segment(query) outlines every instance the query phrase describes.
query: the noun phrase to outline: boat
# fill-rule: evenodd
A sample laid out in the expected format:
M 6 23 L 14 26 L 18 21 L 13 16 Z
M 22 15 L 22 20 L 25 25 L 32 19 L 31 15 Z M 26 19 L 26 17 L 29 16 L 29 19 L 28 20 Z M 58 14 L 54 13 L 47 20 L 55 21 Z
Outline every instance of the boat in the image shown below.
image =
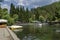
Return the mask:
M 42 24 L 37 24 L 40 26 L 42 26 Z
M 17 31 L 22 30 L 23 26 L 16 25 L 12 25 L 11 27 L 10 25 L 10 29 L 14 31 Z

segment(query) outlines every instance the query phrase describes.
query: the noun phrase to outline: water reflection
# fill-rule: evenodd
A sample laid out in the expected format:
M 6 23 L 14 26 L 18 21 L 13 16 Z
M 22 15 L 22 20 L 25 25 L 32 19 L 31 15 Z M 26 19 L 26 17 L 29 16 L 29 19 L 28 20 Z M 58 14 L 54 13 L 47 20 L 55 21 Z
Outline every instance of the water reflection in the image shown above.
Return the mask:
M 60 29 L 60 25 L 59 24 L 57 25 L 43 25 L 39 27 L 39 26 L 35 24 L 33 25 L 24 25 L 23 27 L 23 31 L 21 32 L 22 31 L 16 32 L 15 32 L 17 35 L 21 40 L 60 40 L 60 33 L 57 33 L 56 30 L 59 29 Z

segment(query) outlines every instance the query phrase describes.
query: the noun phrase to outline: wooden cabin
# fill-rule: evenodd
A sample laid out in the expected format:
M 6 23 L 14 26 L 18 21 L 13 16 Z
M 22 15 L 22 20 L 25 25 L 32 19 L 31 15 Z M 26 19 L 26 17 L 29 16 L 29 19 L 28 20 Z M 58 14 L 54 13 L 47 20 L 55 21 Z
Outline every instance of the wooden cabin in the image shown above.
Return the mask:
M 0 19 L 0 28 L 6 28 L 7 24 L 7 20 L 3 19 Z

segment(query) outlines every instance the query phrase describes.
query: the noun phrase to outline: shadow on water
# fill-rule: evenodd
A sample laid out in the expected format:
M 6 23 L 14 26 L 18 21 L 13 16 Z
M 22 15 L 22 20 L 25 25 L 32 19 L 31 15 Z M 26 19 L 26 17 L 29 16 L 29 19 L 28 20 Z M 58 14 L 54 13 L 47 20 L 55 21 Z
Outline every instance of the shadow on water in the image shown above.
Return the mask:
M 58 24 L 54 25 L 42 25 L 42 27 L 40 27 L 37 25 L 25 25 L 23 26 L 23 30 L 24 31 L 20 32 L 21 31 L 15 32 L 20 39 L 23 40 L 60 40 L 60 32 L 56 32 L 56 30 L 60 29 L 60 25 Z

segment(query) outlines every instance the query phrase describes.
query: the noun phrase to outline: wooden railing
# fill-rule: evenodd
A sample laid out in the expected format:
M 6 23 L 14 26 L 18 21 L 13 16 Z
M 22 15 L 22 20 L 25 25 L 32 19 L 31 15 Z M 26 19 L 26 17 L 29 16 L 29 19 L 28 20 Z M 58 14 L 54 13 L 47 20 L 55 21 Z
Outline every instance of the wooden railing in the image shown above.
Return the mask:
M 20 40 L 14 32 L 12 31 L 7 27 L 7 29 L 10 35 L 10 39 L 13 40 Z

